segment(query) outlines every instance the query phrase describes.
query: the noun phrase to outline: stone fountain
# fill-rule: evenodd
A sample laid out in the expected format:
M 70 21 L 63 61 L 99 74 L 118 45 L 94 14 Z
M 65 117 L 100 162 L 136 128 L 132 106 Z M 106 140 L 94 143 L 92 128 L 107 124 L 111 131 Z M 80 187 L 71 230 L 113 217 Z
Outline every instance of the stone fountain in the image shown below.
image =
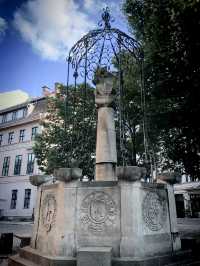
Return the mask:
M 117 167 L 116 136 L 114 118 L 115 89 L 113 85 L 113 75 L 108 72 L 97 80 L 96 85 L 95 98 L 98 114 L 96 149 L 96 158 L 95 181 L 82 182 L 78 179 L 81 175 L 80 169 L 60 169 L 55 172 L 56 182 L 49 181 L 42 184 L 40 178 L 39 183 L 34 226 L 30 246 L 22 248 L 18 255 L 9 258 L 9 265 L 71 265 L 76 266 L 147 265 L 165 265 L 180 249 L 180 240 L 177 228 L 175 202 L 172 186 L 166 182 L 158 183 L 148 183 L 140 181 L 145 174 L 145 169 L 134 166 L 124 167 Z

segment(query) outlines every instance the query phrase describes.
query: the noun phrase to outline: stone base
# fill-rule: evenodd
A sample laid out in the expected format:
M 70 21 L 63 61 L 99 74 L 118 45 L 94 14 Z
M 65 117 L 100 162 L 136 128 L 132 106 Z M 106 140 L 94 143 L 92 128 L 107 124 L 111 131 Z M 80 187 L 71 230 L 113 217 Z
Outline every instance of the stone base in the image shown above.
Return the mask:
M 48 265 L 55 266 L 77 266 L 82 265 L 96 266 L 99 264 L 92 264 L 90 260 L 87 264 L 78 264 L 76 258 L 66 257 L 59 257 L 45 256 L 40 253 L 34 249 L 28 247 L 20 249 L 20 254 L 10 257 L 8 262 L 8 266 L 50 266 Z M 150 266 L 171 265 L 175 266 L 186 265 L 190 265 L 190 262 L 194 261 L 191 254 L 191 251 L 185 251 L 183 252 L 178 252 L 174 254 L 167 254 L 162 256 L 150 257 L 144 259 L 127 257 L 128 258 L 112 258 L 111 263 L 112 266 Z M 103 266 L 109 264 L 100 264 Z M 198 265 L 200 264 L 195 264 Z
M 163 256 L 163 254 L 170 254 L 180 249 L 180 240 L 176 225 L 175 203 L 173 192 L 165 184 L 151 184 L 138 181 L 134 182 L 122 181 L 102 181 L 84 182 L 72 181 L 67 183 L 63 182 L 57 182 L 53 184 L 44 184 L 39 188 L 37 202 L 34 227 L 30 246 L 33 250 L 32 254 L 40 252 L 40 257 L 44 258 L 59 259 L 62 264 L 62 258 L 76 258 L 79 250 L 89 247 L 112 247 L 112 258 L 131 258 L 132 262 L 140 257 L 141 261 L 150 257 Z
M 34 249 L 28 246 L 27 247 L 21 248 L 18 255 L 16 255 L 9 257 L 8 264 L 8 266 L 50 266 L 48 265 L 55 266 L 76 266 L 76 258 L 68 257 L 56 256 L 58 257 L 48 256 L 42 255 L 41 253 Z
M 111 254 L 112 248 L 110 247 L 83 247 L 85 248 L 80 248 L 77 253 L 77 266 L 89 266 L 87 265 L 93 266 L 91 265 L 100 266 L 111 266 Z

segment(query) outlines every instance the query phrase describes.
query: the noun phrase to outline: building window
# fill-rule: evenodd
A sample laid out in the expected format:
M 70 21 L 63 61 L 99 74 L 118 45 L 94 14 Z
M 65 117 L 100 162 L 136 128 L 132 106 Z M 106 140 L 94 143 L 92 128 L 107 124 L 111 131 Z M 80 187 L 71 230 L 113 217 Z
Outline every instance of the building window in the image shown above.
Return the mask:
M 8 112 L 10 113 L 7 113 L 7 122 L 12 121 L 12 112 Z
M 7 121 L 7 114 L 3 114 L 2 121 L 2 123 L 6 123 Z
M 0 147 L 2 145 L 3 137 L 2 133 L 1 135 L 0 133 Z
M 24 118 L 27 114 L 27 108 L 23 108 L 23 116 Z
M 29 174 L 33 173 L 34 169 L 34 163 L 35 157 L 34 153 L 29 153 L 28 155 L 27 170 L 27 174 Z
M 16 209 L 17 199 L 17 194 L 18 190 L 12 190 L 12 194 L 11 201 L 10 209 Z
M 31 139 L 34 140 L 38 132 L 38 127 L 34 127 L 33 126 L 32 131 Z
M 2 176 L 8 176 L 9 168 L 10 161 L 10 157 L 8 156 L 9 157 L 4 157 L 4 159 L 2 171 Z
M 18 112 L 17 116 L 19 120 L 20 119 L 23 117 L 23 109 L 19 109 Z
M 30 206 L 31 191 L 31 189 L 25 189 L 24 204 L 24 209 L 28 209 Z
M 19 142 L 23 142 L 25 138 L 25 129 L 21 129 L 23 130 L 20 130 Z
M 10 132 L 8 138 L 8 144 L 12 144 L 14 137 L 14 132 Z
M 17 155 L 15 159 L 14 174 L 15 175 L 20 175 L 21 169 L 22 159 L 22 155 Z
M 17 111 L 13 111 L 12 116 L 12 120 L 16 120 L 17 118 Z

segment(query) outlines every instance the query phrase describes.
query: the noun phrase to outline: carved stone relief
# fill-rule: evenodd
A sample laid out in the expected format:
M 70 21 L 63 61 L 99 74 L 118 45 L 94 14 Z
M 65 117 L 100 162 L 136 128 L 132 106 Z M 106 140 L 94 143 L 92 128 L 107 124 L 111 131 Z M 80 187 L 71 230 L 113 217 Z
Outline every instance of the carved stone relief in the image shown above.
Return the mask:
M 42 203 L 42 223 L 46 230 L 46 232 L 49 232 L 54 224 L 56 219 L 57 205 L 56 199 L 54 195 L 52 194 L 47 194 L 44 199 Z
M 81 226 L 84 230 L 88 230 L 92 232 L 92 233 L 96 233 L 108 230 L 114 226 L 116 218 L 117 210 L 116 204 L 115 203 L 113 199 L 107 194 L 99 191 L 88 194 L 83 200 L 81 206 L 80 214 Z
M 162 197 L 157 193 L 152 192 L 148 192 L 145 196 L 143 200 L 142 207 L 142 212 L 143 220 L 146 226 L 152 231 L 158 231 L 162 229 L 165 223 L 167 215 L 166 199 Z

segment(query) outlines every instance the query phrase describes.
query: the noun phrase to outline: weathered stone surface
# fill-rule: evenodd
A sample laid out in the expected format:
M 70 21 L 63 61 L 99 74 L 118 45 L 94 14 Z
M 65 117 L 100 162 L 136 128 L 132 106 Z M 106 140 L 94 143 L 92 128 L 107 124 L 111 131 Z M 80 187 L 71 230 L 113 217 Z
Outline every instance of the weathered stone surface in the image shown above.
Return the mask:
M 106 185 L 107 181 L 101 186 L 98 185 L 99 182 L 93 182 L 92 186 L 85 187 L 85 186 L 78 188 L 77 201 L 77 227 L 76 238 L 77 248 L 87 246 L 113 246 L 113 256 L 119 256 L 120 238 L 120 195 L 119 186 L 115 183 Z
M 169 204 L 169 208 L 170 222 L 171 234 L 172 240 L 173 250 L 176 251 L 181 249 L 181 244 L 180 237 L 177 226 L 177 217 L 176 208 L 175 197 L 174 195 L 173 186 L 168 184 L 167 183 L 168 200 Z
M 29 178 L 31 184 L 35 186 L 39 186 L 42 185 L 42 184 L 47 182 L 53 179 L 52 176 L 46 175 L 31 175 Z
M 100 164 L 96 164 L 96 171 L 95 180 L 98 181 L 117 181 L 116 171 L 115 166 L 115 164 L 111 163 L 98 163 Z
M 97 106 L 98 110 L 97 132 L 96 149 L 96 162 L 95 179 L 96 181 L 109 180 L 116 180 L 116 169 L 115 169 L 117 161 L 116 140 L 116 136 L 114 120 L 114 111 L 113 106 L 114 102 L 115 92 L 113 88 L 113 83 L 112 74 L 108 72 L 104 74 L 106 75 L 98 77 L 97 84 L 95 94 L 95 102 Z
M 173 202 L 173 194 L 168 189 L 167 184 L 148 183 L 123 181 L 98 181 L 86 182 L 72 181 L 67 183 L 58 181 L 52 185 L 45 184 L 40 187 L 38 196 L 36 217 L 31 245 L 31 247 L 39 251 L 45 256 L 63 256 L 76 257 L 77 251 L 81 248 L 91 246 L 107 246 L 112 247 L 112 253 L 113 257 L 134 258 L 141 258 L 166 253 L 180 249 L 180 239 L 177 233 Z
M 114 112 L 113 108 L 108 107 L 105 107 L 98 109 L 98 118 L 97 133 L 96 154 L 96 163 L 109 163 L 107 162 L 115 163 L 117 162 L 116 141 L 116 135 L 114 123 Z
M 27 246 L 21 249 L 20 248 L 19 255 L 15 255 L 9 258 L 8 265 L 11 266 L 26 266 L 24 265 L 31 266 L 50 266 L 48 265 L 55 266 L 77 266 L 76 260 L 77 259 L 72 257 L 56 256 L 48 256 L 44 255 L 38 250 L 31 248 Z
M 54 171 L 54 175 L 56 178 L 57 179 L 61 181 L 68 182 L 72 180 L 73 179 L 80 179 L 82 176 L 82 169 L 78 168 L 58 168 L 60 169 L 55 169 Z
M 40 252 L 30 248 L 31 247 L 25 247 L 20 250 L 20 254 L 18 255 L 11 256 L 8 261 L 8 266 L 25 266 L 23 265 L 32 266 L 50 266 L 48 265 L 55 266 L 77 266 L 77 259 L 72 257 L 61 257 L 43 256 Z M 167 254 L 159 256 L 150 257 L 142 258 L 124 257 L 118 258 L 112 258 L 112 266 L 140 266 L 138 265 L 145 266 L 156 266 L 167 265 L 171 263 L 178 265 L 182 265 L 186 263 L 186 259 L 190 265 L 191 259 L 192 254 L 190 250 L 186 250 L 188 251 L 177 252 L 173 254 Z M 199 264 L 195 259 L 195 265 Z M 92 266 L 92 264 L 88 265 Z
M 68 183 L 60 182 L 50 185 L 45 185 L 41 187 L 38 196 L 36 216 L 36 222 L 34 225 L 33 235 L 30 247 L 35 248 L 45 255 L 56 256 L 74 256 L 78 247 L 94 245 L 98 245 L 103 246 L 108 245 L 113 247 L 115 256 L 119 255 L 120 235 L 120 192 L 116 182 L 107 182 L 91 182 L 91 185 L 80 182 L 70 182 Z
M 31 243 L 31 247 L 41 251 L 40 252 L 44 255 L 57 256 L 74 256 L 75 248 L 75 242 L 74 236 L 76 212 L 76 189 L 77 185 L 76 182 L 65 183 L 63 182 L 58 182 L 51 185 L 45 185 L 40 188 L 40 193 L 38 197 L 36 216 L 36 223 L 34 224 L 33 235 Z
M 121 191 L 121 232 L 122 236 L 120 248 L 120 257 L 141 257 L 170 252 L 172 246 L 171 239 L 168 204 L 168 196 L 164 185 L 150 184 L 152 185 L 145 184 L 143 187 L 143 183 L 137 181 L 133 183 L 120 181 Z
M 144 167 L 132 166 L 118 166 L 116 169 L 116 174 L 119 180 L 120 179 L 124 180 L 133 181 L 140 180 L 142 178 L 146 175 L 146 169 Z
M 77 266 L 111 266 L 111 257 L 112 247 L 83 247 L 78 250 L 77 257 Z
M 104 74 L 106 75 L 99 75 L 98 79 L 96 81 L 95 100 L 95 102 L 98 108 L 103 107 L 113 107 L 114 101 L 116 96 L 116 92 L 113 87 L 113 78 L 114 76 L 109 72 L 108 72 Z

